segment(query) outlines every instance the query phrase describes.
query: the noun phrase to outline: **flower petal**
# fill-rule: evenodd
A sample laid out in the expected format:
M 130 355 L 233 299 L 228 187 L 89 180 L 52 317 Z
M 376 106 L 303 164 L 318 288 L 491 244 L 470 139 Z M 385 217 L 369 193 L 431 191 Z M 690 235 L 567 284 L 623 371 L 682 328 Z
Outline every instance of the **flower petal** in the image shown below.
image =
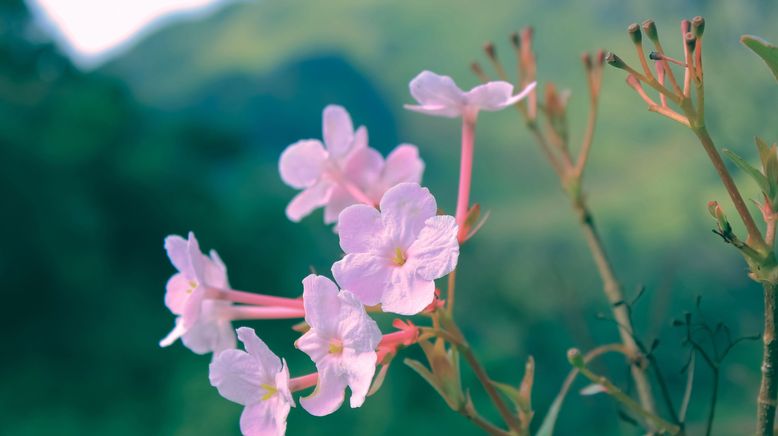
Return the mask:
M 384 229 L 380 212 L 373 207 L 361 204 L 357 204 L 348 207 L 341 212 L 338 221 L 338 231 L 341 248 L 347 253 L 352 253 L 367 252 L 378 248 L 383 240 L 383 231 Z
M 167 347 L 171 345 L 186 332 L 182 322 L 181 317 L 177 317 L 174 328 L 168 334 L 168 335 L 159 342 L 160 347 Z
M 332 156 L 336 158 L 345 156 L 351 148 L 354 142 L 354 127 L 350 116 L 346 110 L 342 107 L 337 105 L 328 105 L 323 112 L 323 137 L 325 146 Z
M 344 347 L 359 353 L 364 352 L 371 352 L 375 350 L 382 338 L 382 334 L 376 323 L 367 313 L 363 305 L 352 292 L 343 289 L 339 296 L 341 303 L 340 312 L 337 317 L 339 322 L 338 330 L 339 336 L 343 342 Z
M 372 382 L 376 367 L 377 354 L 373 351 L 360 353 L 354 353 L 353 351 L 346 349 L 343 355 L 343 361 L 347 363 L 347 377 L 348 385 L 351 390 L 350 405 L 353 409 L 359 407 L 363 404 Z
M 451 118 L 456 118 L 462 116 L 463 112 L 462 108 L 457 106 L 439 105 L 411 105 L 405 104 L 404 108 L 411 111 L 422 113 L 427 115 Z
M 533 82 L 528 85 L 518 94 L 514 96 L 509 100 L 508 105 L 512 105 L 522 100 L 527 97 L 530 93 L 534 91 L 537 82 Z
M 417 237 L 424 226 L 427 219 L 436 215 L 437 211 L 437 205 L 435 199 L 427 188 L 423 188 L 416 183 L 401 183 L 390 189 L 384 195 L 380 204 L 381 213 L 387 234 L 392 235 L 396 244 L 403 250 L 407 249 Z
M 468 106 L 476 108 L 480 110 L 494 111 L 499 110 L 509 105 L 511 101 L 511 97 L 513 90 L 513 85 L 504 81 L 493 81 L 475 87 L 466 94 Z
M 397 147 L 387 156 L 386 161 L 381 177 L 381 183 L 386 190 L 391 188 L 400 183 L 420 183 L 425 166 L 424 162 L 419 156 L 418 148 L 414 145 L 410 144 L 402 144 Z
M 171 262 L 178 271 L 183 273 L 188 276 L 187 279 L 194 279 L 193 275 L 190 270 L 190 264 L 188 254 L 188 241 L 178 235 L 171 235 L 165 238 L 164 247 Z
M 378 304 L 389 285 L 389 260 L 370 253 L 347 254 L 347 255 L 332 266 L 332 273 L 341 288 L 353 292 L 362 304 L 370 306 Z
M 204 271 L 204 257 L 201 251 L 198 240 L 196 238 L 193 232 L 189 232 L 188 237 L 187 246 L 189 262 L 193 277 L 189 278 L 196 280 L 199 285 L 205 284 L 204 279 L 205 272 Z
M 319 362 L 327 356 L 329 352 L 329 338 L 325 338 L 321 337 L 316 329 L 312 329 L 308 331 L 295 341 L 295 346 L 301 351 L 305 353 L 315 362 Z
M 344 188 L 340 186 L 335 186 L 332 191 L 324 210 L 324 223 L 326 224 L 337 223 L 339 215 L 345 208 L 360 202 L 355 198 Z
M 382 310 L 403 315 L 413 315 L 419 313 L 434 300 L 435 286 L 434 281 L 420 278 L 415 272 L 414 268 L 397 268 L 392 271 L 391 284 L 388 288 L 388 291 L 384 293 L 382 300 Z M 413 265 L 407 265 L 409 267 Z
M 220 395 L 229 400 L 245 406 L 259 402 L 266 393 L 265 389 L 261 385 L 268 381 L 262 378 L 263 370 L 259 361 L 249 354 L 241 350 L 233 349 L 228 349 L 217 354 L 213 359 L 209 367 L 209 379 L 212 386 L 216 387 Z
M 408 258 L 416 268 L 416 272 L 422 279 L 433 280 L 444 276 L 455 269 L 459 253 L 459 244 L 457 238 L 458 227 L 453 216 L 435 216 L 427 220 L 417 239 L 408 250 Z
M 303 189 L 312 186 L 321 176 L 323 169 L 328 157 L 328 154 L 321 142 L 317 140 L 301 140 L 287 147 L 280 156 L 279 163 L 279 170 L 282 180 L 288 185 L 297 189 Z
M 364 147 L 351 153 L 346 162 L 343 170 L 343 174 L 346 179 L 358 187 L 363 189 L 372 186 L 379 178 L 384 167 L 384 159 L 378 151 L 370 147 Z
M 348 381 L 338 370 L 335 361 L 331 360 L 322 365 L 317 365 L 319 376 L 317 385 L 314 391 L 308 396 L 300 399 L 300 403 L 303 408 L 311 414 L 315 416 L 325 416 L 337 410 L 343 403 L 345 396 L 345 391 Z
M 241 433 L 245 436 L 282 436 L 285 434 L 287 425 L 287 417 L 290 410 L 290 403 L 286 402 L 274 395 L 272 398 L 253 404 L 246 406 L 243 411 L 240 418 L 240 425 Z
M 246 351 L 261 364 L 263 371 L 263 379 L 269 380 L 274 379 L 276 373 L 280 372 L 283 367 L 281 359 L 272 352 L 269 348 L 256 334 L 254 329 L 246 327 L 241 327 L 236 330 L 238 337 L 243 344 Z
M 235 348 L 236 344 L 235 332 L 229 319 L 220 314 L 221 310 L 231 306 L 231 302 L 214 300 L 204 300 L 202 303 L 202 311 L 197 322 L 192 325 L 181 338 L 184 345 L 196 354 L 218 353 L 227 349 Z
M 168 281 L 166 285 L 165 302 L 166 307 L 168 307 L 173 314 L 182 315 L 192 289 L 192 285 L 189 280 L 187 280 L 183 273 L 176 273 Z
M 333 189 L 332 183 L 325 181 L 320 181 L 296 195 L 289 204 L 286 209 L 286 214 L 289 219 L 294 222 L 298 222 L 317 208 L 327 203 L 331 196 Z
M 215 250 L 210 250 L 209 257 L 205 257 L 204 262 L 204 276 L 207 286 L 223 289 L 229 288 L 229 284 L 227 276 L 227 271 L 225 265 Z
M 439 75 L 429 71 L 423 71 L 411 80 L 409 86 L 411 95 L 418 101 L 421 106 L 435 106 L 446 107 L 454 109 L 463 107 L 466 102 L 464 94 L 460 88 L 455 83 L 451 77 Z
M 302 280 L 303 286 L 303 301 L 305 313 L 305 320 L 311 327 L 319 332 L 324 336 L 328 337 L 335 333 L 337 326 L 337 315 L 340 309 L 340 301 L 338 297 L 339 290 L 336 284 L 325 276 L 311 274 Z

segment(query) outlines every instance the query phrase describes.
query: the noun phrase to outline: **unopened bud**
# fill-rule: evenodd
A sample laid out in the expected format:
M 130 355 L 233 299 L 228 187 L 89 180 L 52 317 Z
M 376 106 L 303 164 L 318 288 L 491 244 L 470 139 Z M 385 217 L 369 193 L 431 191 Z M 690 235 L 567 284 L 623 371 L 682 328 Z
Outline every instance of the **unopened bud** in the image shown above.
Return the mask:
M 696 38 L 695 34 L 691 32 L 687 32 L 684 36 L 684 40 L 686 44 L 689 51 L 692 52 L 694 51 L 696 43 Z
M 525 27 L 521 30 L 521 36 L 520 34 L 521 40 L 522 40 L 531 45 L 533 38 L 534 31 L 533 27 L 529 26 Z
M 597 52 L 596 59 L 598 65 L 602 65 L 604 63 L 605 59 L 606 53 L 603 49 L 599 49 Z
M 658 34 L 656 25 L 654 21 L 649 19 L 642 22 L 642 27 L 643 31 L 649 39 L 653 42 L 658 42 Z
M 484 51 L 491 60 L 496 60 L 496 50 L 493 42 L 489 41 L 484 44 L 483 49 Z
M 707 207 L 709 212 L 714 219 L 716 219 L 719 230 L 720 231 L 725 234 L 731 233 L 732 229 L 723 210 L 719 204 L 715 201 L 709 201 Z
M 640 26 L 636 23 L 632 23 L 627 29 L 628 33 L 634 44 L 640 44 L 642 41 L 642 34 L 640 30 Z
M 664 59 L 664 55 L 663 57 L 661 54 L 654 51 L 651 51 L 649 54 L 649 59 L 656 61 L 659 61 Z
M 510 40 L 513 46 L 518 49 L 520 46 L 521 41 L 520 37 L 519 32 L 512 32 L 510 36 Z
M 584 66 L 587 71 L 592 69 L 592 62 L 591 55 L 587 52 L 586 52 L 582 54 L 581 59 Z
M 697 16 L 692 19 L 692 27 L 695 34 L 697 38 L 701 38 L 704 32 L 705 26 L 705 22 L 704 18 L 700 16 Z
M 584 367 L 585 363 L 582 354 L 579 349 L 575 348 L 568 349 L 567 356 L 570 364 L 576 368 L 580 369 Z
M 622 69 L 626 69 L 627 65 L 623 62 L 623 60 L 613 53 L 609 52 L 605 57 L 605 61 L 610 65 L 617 68 Z
M 484 82 L 489 82 L 488 77 L 478 62 L 472 62 L 470 66 L 473 72 L 479 79 L 480 80 Z
M 691 22 L 687 19 L 683 19 L 681 22 L 681 30 L 682 34 L 685 34 L 691 30 Z

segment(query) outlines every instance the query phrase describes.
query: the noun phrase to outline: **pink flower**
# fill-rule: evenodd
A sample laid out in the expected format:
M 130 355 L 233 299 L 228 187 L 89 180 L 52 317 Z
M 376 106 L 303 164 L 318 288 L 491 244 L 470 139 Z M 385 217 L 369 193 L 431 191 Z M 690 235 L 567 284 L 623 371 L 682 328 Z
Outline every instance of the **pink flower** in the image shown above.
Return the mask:
M 324 144 L 317 140 L 303 140 L 291 145 L 282 153 L 279 164 L 282 180 L 287 184 L 303 191 L 294 198 L 287 208 L 287 215 L 291 221 L 298 221 L 319 207 L 324 207 L 324 220 L 327 224 L 336 222 L 339 214 L 345 207 L 355 204 L 377 205 L 386 190 L 401 182 L 420 182 L 425 163 L 419 158 L 417 147 L 409 144 L 399 145 L 385 160 L 378 151 L 367 146 L 367 130 L 362 126 L 354 133 L 352 121 L 345 109 L 339 106 L 331 105 L 325 108 L 323 115 Z
M 173 275 L 169 280 L 166 287 L 165 304 L 174 314 L 178 315 L 174 328 L 159 344 L 164 347 L 171 345 L 178 337 L 189 349 L 198 354 L 216 352 L 235 347 L 236 342 L 232 324 L 233 319 L 273 319 L 300 318 L 304 316 L 302 304 L 300 300 L 256 294 L 229 289 L 226 267 L 216 252 L 212 250 L 209 257 L 200 252 L 199 244 L 194 234 L 190 232 L 187 241 L 175 234 L 166 238 L 165 245 L 169 258 L 179 272 Z M 234 305 L 232 301 L 251 304 L 249 305 Z
M 311 274 L 303 280 L 304 291 L 303 298 L 305 306 L 305 320 L 311 328 L 296 342 L 296 346 L 308 355 L 315 362 L 319 376 L 317 387 L 311 395 L 300 399 L 301 404 L 311 415 L 322 416 L 332 413 L 340 407 L 344 400 L 346 386 L 351 389 L 350 404 L 352 408 L 360 407 L 364 401 L 374 375 L 377 357 L 376 349 L 382 337 L 377 325 L 367 314 L 363 306 L 352 293 L 345 290 L 339 292 L 338 287 L 328 278 Z
M 301 140 L 287 147 L 280 157 L 279 169 L 282 180 L 291 187 L 303 190 L 287 205 L 286 214 L 290 220 L 297 222 L 319 207 L 330 208 L 331 198 L 341 196 L 349 197 L 350 204 L 370 201 L 352 184 L 354 183 L 343 170 L 352 154 L 367 147 L 367 130 L 362 126 L 355 132 L 350 116 L 342 106 L 330 105 L 323 110 L 323 132 L 324 144 L 318 140 Z M 337 216 L 330 211 L 325 217 L 325 223 L 334 222 Z
M 166 284 L 165 304 L 174 314 L 179 315 L 174 328 L 159 344 L 164 347 L 171 345 L 176 339 L 181 338 L 185 345 L 199 354 L 235 347 L 235 339 L 230 320 L 224 316 L 232 305 L 229 301 L 206 300 L 209 287 L 222 288 L 229 288 L 226 268 L 216 252 L 212 250 L 209 257 L 202 254 L 194 234 L 190 231 L 187 241 L 175 234 L 166 238 L 165 245 L 169 258 L 178 271 Z
M 437 205 L 434 198 L 427 189 L 413 183 L 401 183 L 387 191 L 380 203 L 380 212 L 373 208 L 361 205 L 350 206 L 341 213 L 339 220 L 340 245 L 347 255 L 333 265 L 332 272 L 339 285 L 355 294 L 364 305 L 381 304 L 384 311 L 407 315 L 419 313 L 433 301 L 435 293 L 434 280 L 444 276 L 455 269 L 458 257 L 457 226 L 452 216 L 437 216 Z
M 245 406 L 240 418 L 240 430 L 245 435 L 285 435 L 287 415 L 294 404 L 290 390 L 289 372 L 285 362 L 278 358 L 256 334 L 252 328 L 242 327 L 237 329 L 238 337 L 244 345 L 245 351 L 236 349 L 224 350 L 216 355 L 209 367 L 209 376 L 210 382 L 224 398 Z
M 535 87 L 534 81 L 517 95 L 513 95 L 513 85 L 504 81 L 495 81 L 480 85 L 466 92 L 462 91 L 450 77 L 439 75 L 429 71 L 423 71 L 410 82 L 410 92 L 420 105 L 404 105 L 407 109 L 435 116 L 440 116 L 452 118 L 461 117 L 475 117 L 479 110 L 496 111 L 517 103 L 531 93 Z

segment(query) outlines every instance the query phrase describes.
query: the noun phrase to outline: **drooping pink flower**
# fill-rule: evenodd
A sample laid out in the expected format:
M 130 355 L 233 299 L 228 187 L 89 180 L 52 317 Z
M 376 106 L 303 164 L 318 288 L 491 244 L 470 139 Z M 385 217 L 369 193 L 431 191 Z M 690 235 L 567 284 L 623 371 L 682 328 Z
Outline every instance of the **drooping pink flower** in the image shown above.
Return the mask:
M 385 160 L 378 151 L 368 146 L 367 131 L 364 126 L 354 131 L 352 121 L 345 109 L 339 106 L 331 105 L 325 108 L 323 115 L 324 144 L 317 140 L 303 140 L 291 145 L 282 153 L 279 165 L 282 180 L 287 184 L 303 191 L 294 198 L 287 208 L 287 215 L 291 221 L 298 221 L 319 207 L 324 207 L 324 220 L 327 224 L 336 222 L 339 214 L 345 207 L 355 204 L 377 205 L 386 190 L 401 182 L 419 182 L 424 169 L 424 163 L 419 157 L 417 148 L 410 144 L 399 145 Z
M 497 111 L 514 104 L 521 100 L 531 93 L 535 87 L 534 81 L 518 94 L 513 95 L 514 88 L 512 84 L 504 81 L 494 81 L 479 85 L 466 92 L 461 90 L 456 84 L 451 77 L 439 75 L 429 71 L 423 71 L 410 82 L 410 93 L 417 101 L 419 105 L 404 105 L 407 109 L 431 115 L 453 118 L 460 117 L 475 117 L 480 110 L 491 111 Z
M 338 287 L 328 278 L 311 274 L 303 280 L 304 292 L 303 297 L 306 314 L 305 319 L 311 329 L 296 341 L 296 346 L 314 361 L 319 375 L 317 387 L 311 395 L 300 399 L 301 404 L 311 415 L 322 416 L 332 413 L 340 407 L 344 400 L 346 386 L 351 390 L 350 404 L 352 408 L 360 407 L 364 401 L 370 386 L 375 371 L 377 355 L 376 349 L 382 337 L 377 325 L 368 315 L 363 306 L 352 293 L 345 290 L 339 291 Z
M 454 270 L 458 259 L 457 224 L 452 216 L 437 216 L 437 203 L 428 190 L 414 183 L 401 183 L 387 191 L 380 203 L 380 212 L 374 208 L 361 205 L 350 206 L 341 213 L 339 220 L 340 245 L 347 255 L 333 265 L 332 272 L 339 285 L 355 294 L 364 305 L 381 304 L 384 311 L 407 315 L 419 313 L 433 301 L 435 293 L 434 280 L 444 276 Z
M 209 256 L 204 255 L 194 234 L 190 232 L 186 240 L 179 236 L 173 235 L 166 238 L 165 245 L 169 258 L 178 271 L 169 280 L 166 287 L 165 304 L 177 317 L 174 329 L 159 344 L 165 348 L 180 338 L 189 349 L 198 354 L 216 352 L 235 347 L 235 336 L 231 321 L 239 319 L 271 319 L 300 318 L 304 316 L 302 304 L 300 300 L 254 294 L 230 289 L 227 277 L 226 267 L 216 252 L 212 250 Z M 233 302 L 247 303 L 253 305 L 234 305 Z
M 224 398 L 245 406 L 240 418 L 240 430 L 246 436 L 285 435 L 287 417 L 291 407 L 295 405 L 291 395 L 289 373 L 286 363 L 273 353 L 251 328 L 242 327 L 237 329 L 238 338 L 244 345 L 245 351 L 236 349 L 228 349 L 218 353 L 210 364 L 209 375 L 210 382 Z

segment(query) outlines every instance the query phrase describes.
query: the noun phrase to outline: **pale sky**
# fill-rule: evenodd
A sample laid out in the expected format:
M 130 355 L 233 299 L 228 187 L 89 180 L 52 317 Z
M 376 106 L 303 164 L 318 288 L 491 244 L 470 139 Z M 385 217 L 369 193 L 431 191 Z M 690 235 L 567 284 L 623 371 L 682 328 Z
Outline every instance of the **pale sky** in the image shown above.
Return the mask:
M 36 17 L 50 30 L 62 48 L 82 67 L 93 67 L 128 46 L 147 30 L 155 27 L 171 17 L 197 17 L 208 13 L 225 0 L 26 0 Z

